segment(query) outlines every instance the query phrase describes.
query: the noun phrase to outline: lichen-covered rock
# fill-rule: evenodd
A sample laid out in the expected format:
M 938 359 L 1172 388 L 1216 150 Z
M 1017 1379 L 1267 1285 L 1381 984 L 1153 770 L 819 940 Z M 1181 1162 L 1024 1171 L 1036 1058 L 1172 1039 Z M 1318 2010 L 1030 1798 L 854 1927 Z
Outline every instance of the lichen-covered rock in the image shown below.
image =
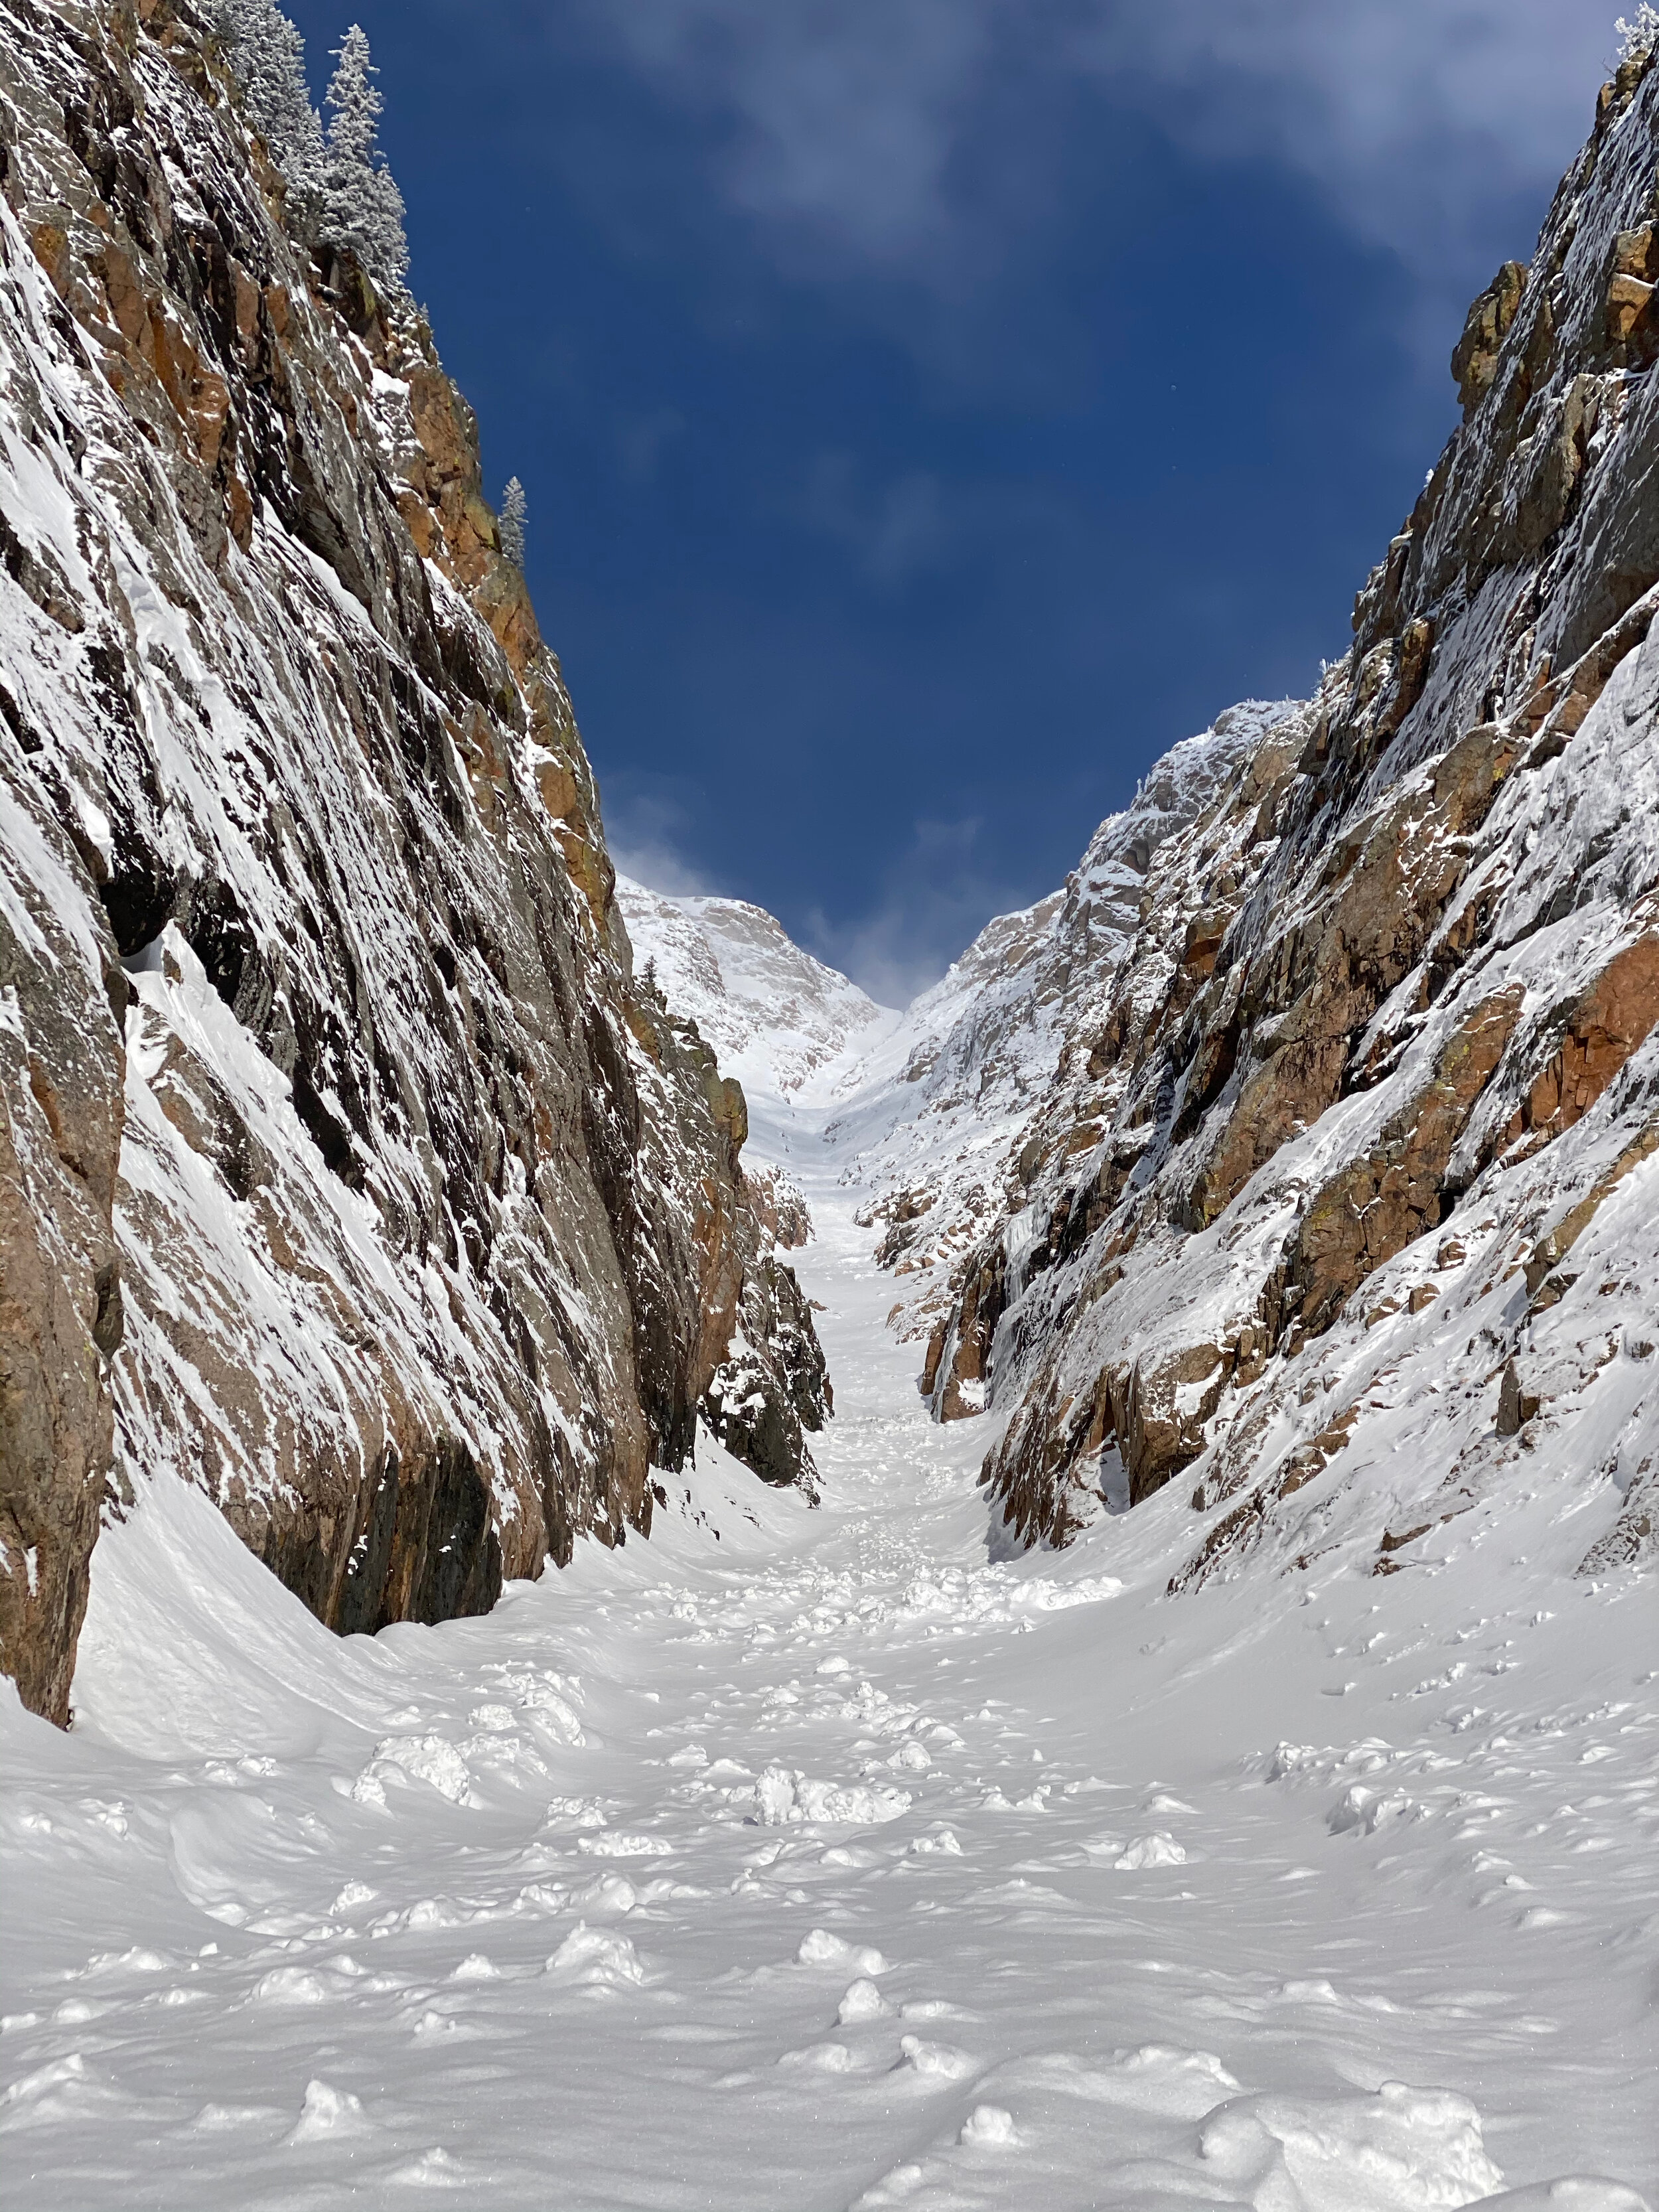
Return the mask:
M 325 1620 L 345 1631 L 478 1610 L 583 1535 L 649 1529 L 652 1466 L 679 1467 L 740 1323 L 750 1394 L 776 1411 L 768 1479 L 811 1474 L 800 1430 L 812 1326 L 745 1194 L 743 1097 L 634 977 L 593 785 L 562 681 L 482 491 L 476 427 L 410 303 L 381 300 L 349 256 L 311 261 L 283 229 L 281 181 L 249 133 L 206 15 L 181 0 L 105 6 L 0 0 L 0 1046 L 7 1062 L 0 1202 L 0 1656 L 33 1706 L 63 1719 L 100 1496 L 167 1473 L 204 1486 L 252 1548 Z

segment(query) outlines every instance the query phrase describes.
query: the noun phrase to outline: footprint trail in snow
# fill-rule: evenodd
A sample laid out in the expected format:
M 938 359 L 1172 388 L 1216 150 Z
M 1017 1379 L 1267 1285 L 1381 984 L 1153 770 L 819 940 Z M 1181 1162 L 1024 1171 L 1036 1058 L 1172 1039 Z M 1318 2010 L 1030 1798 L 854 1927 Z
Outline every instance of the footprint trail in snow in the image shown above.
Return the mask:
M 169 1481 L 102 1540 L 69 1738 L 6 1705 L 6 1939 L 0 2125 L 13 2202 L 125 2209 L 396 2204 L 421 2187 L 506 2207 L 846 2208 L 1252 2206 L 1263 2212 L 1378 2212 L 1476 2202 L 1626 2212 L 1654 2176 L 1650 2010 L 1656 1687 L 1632 1607 L 1591 1602 L 1542 1506 L 1504 1564 L 1484 1553 L 1405 1589 L 1346 1571 L 1167 1599 L 1174 1505 L 1103 1522 L 1065 1554 L 994 1561 L 975 1477 L 988 1425 L 929 1426 L 846 1197 L 824 1176 L 802 1278 L 818 1299 L 842 1413 L 822 1452 L 823 1507 L 768 1492 L 706 1443 L 652 1538 L 513 1589 L 489 1618 L 337 1643 L 264 1574 L 204 1499 Z

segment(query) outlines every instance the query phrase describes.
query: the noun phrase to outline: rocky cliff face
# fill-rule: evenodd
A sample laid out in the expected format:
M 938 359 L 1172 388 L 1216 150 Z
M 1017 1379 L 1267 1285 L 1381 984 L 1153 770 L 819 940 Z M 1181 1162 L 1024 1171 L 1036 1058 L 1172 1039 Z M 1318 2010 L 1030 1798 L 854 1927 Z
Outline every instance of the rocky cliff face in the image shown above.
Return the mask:
M 1155 841 L 1129 838 L 1133 814 L 1105 825 L 1060 902 L 1036 913 L 1002 994 L 1047 1080 L 1019 1109 L 965 1213 L 945 1172 L 921 1193 L 890 1188 L 887 1256 L 944 1258 L 966 1218 L 977 1228 L 933 1331 L 923 1383 L 944 1418 L 993 1407 L 1008 1417 L 985 1479 L 1019 1539 L 1061 1542 L 1081 1519 L 1140 1502 L 1179 1476 L 1193 1484 L 1194 1555 L 1178 1583 L 1221 1571 L 1270 1533 L 1301 1560 L 1333 1540 L 1360 1474 L 1400 1448 L 1391 1414 L 1412 1401 L 1433 1411 L 1398 1500 L 1364 1508 L 1379 1571 L 1393 1571 L 1426 1524 L 1470 1508 L 1504 1469 L 1593 1451 L 1626 1498 L 1613 1548 L 1648 1543 L 1659 1437 L 1652 1285 L 1659 1270 L 1659 482 L 1658 66 L 1632 62 L 1602 94 L 1593 135 L 1555 198 L 1530 270 L 1509 264 L 1472 311 L 1454 361 L 1465 417 L 1355 605 L 1353 646 L 1313 699 L 1195 740 L 1202 784 Z M 1107 852 L 1121 874 L 1065 984 L 1046 980 L 1077 939 L 1066 922 Z M 943 1051 L 973 1052 L 983 1012 L 963 1017 Z
M 927 1342 L 922 1387 L 942 1419 L 982 1410 L 990 1340 L 1000 1307 L 978 1255 L 964 1274 L 962 1263 L 992 1223 L 1017 1210 L 1056 1141 L 1039 1126 L 1042 1107 L 1067 1039 L 1097 1009 L 1136 940 L 1152 854 L 1206 807 L 1233 769 L 1294 702 L 1247 702 L 1228 711 L 1211 731 L 1180 744 L 1154 767 L 1127 809 L 1103 823 L 1065 886 L 1030 908 L 993 920 L 938 984 L 914 1003 L 828 1131 L 853 1177 L 874 1188 L 862 1218 L 884 1227 L 877 1256 L 893 1270 L 902 1295 L 893 1317 L 903 1335 Z M 1086 1141 L 1067 1130 L 1065 1143 Z
M 163 1471 L 204 1486 L 271 1570 L 340 1631 L 476 1611 L 588 1532 L 610 1543 L 651 1523 L 651 1466 L 684 1463 L 700 1409 L 769 1480 L 811 1474 L 801 1432 L 823 1418 L 823 1368 L 808 1311 L 744 1186 L 742 1091 L 632 970 L 591 777 L 561 677 L 482 493 L 474 424 L 410 304 L 380 300 L 349 259 L 314 266 L 284 232 L 281 180 L 249 132 L 207 21 L 181 0 L 0 0 L 0 1656 L 33 1708 L 62 1720 L 101 1501 Z

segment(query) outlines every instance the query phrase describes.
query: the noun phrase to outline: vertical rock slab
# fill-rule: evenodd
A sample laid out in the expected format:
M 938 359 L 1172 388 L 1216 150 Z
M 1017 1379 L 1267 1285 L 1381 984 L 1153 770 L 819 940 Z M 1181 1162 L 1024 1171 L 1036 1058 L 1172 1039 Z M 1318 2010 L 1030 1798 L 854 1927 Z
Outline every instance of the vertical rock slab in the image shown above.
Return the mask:
M 112 1218 L 123 1111 L 124 1052 L 118 1016 L 127 989 L 76 854 L 53 823 L 0 787 L 0 1664 L 15 1677 L 26 1704 L 61 1724 L 67 1721 L 74 1648 L 87 1601 L 89 1559 L 96 1533 L 113 1431 L 109 1362 L 122 1341 L 123 1305 Z

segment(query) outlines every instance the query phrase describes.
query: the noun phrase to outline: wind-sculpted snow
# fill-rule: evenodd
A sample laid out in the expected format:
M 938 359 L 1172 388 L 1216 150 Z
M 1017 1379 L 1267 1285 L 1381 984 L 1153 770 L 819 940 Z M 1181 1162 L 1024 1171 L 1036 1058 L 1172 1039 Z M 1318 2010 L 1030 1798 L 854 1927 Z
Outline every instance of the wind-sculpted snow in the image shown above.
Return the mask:
M 380 301 L 350 258 L 299 252 L 281 223 L 282 181 L 247 132 L 213 32 L 184 0 L 131 9 L 0 5 L 4 204 L 0 206 L 0 1024 L 6 1108 L 0 1148 L 0 1639 L 29 1704 L 63 1719 L 100 1503 L 162 1469 L 202 1485 L 257 1553 L 323 1619 L 344 1630 L 484 1610 L 508 1577 L 650 1524 L 651 1471 L 685 1462 L 700 1408 L 770 1481 L 811 1478 L 803 1432 L 823 1419 L 823 1377 L 808 1313 L 744 1188 L 742 1091 L 630 971 L 592 781 L 560 675 L 482 495 L 475 428 L 412 305 Z

